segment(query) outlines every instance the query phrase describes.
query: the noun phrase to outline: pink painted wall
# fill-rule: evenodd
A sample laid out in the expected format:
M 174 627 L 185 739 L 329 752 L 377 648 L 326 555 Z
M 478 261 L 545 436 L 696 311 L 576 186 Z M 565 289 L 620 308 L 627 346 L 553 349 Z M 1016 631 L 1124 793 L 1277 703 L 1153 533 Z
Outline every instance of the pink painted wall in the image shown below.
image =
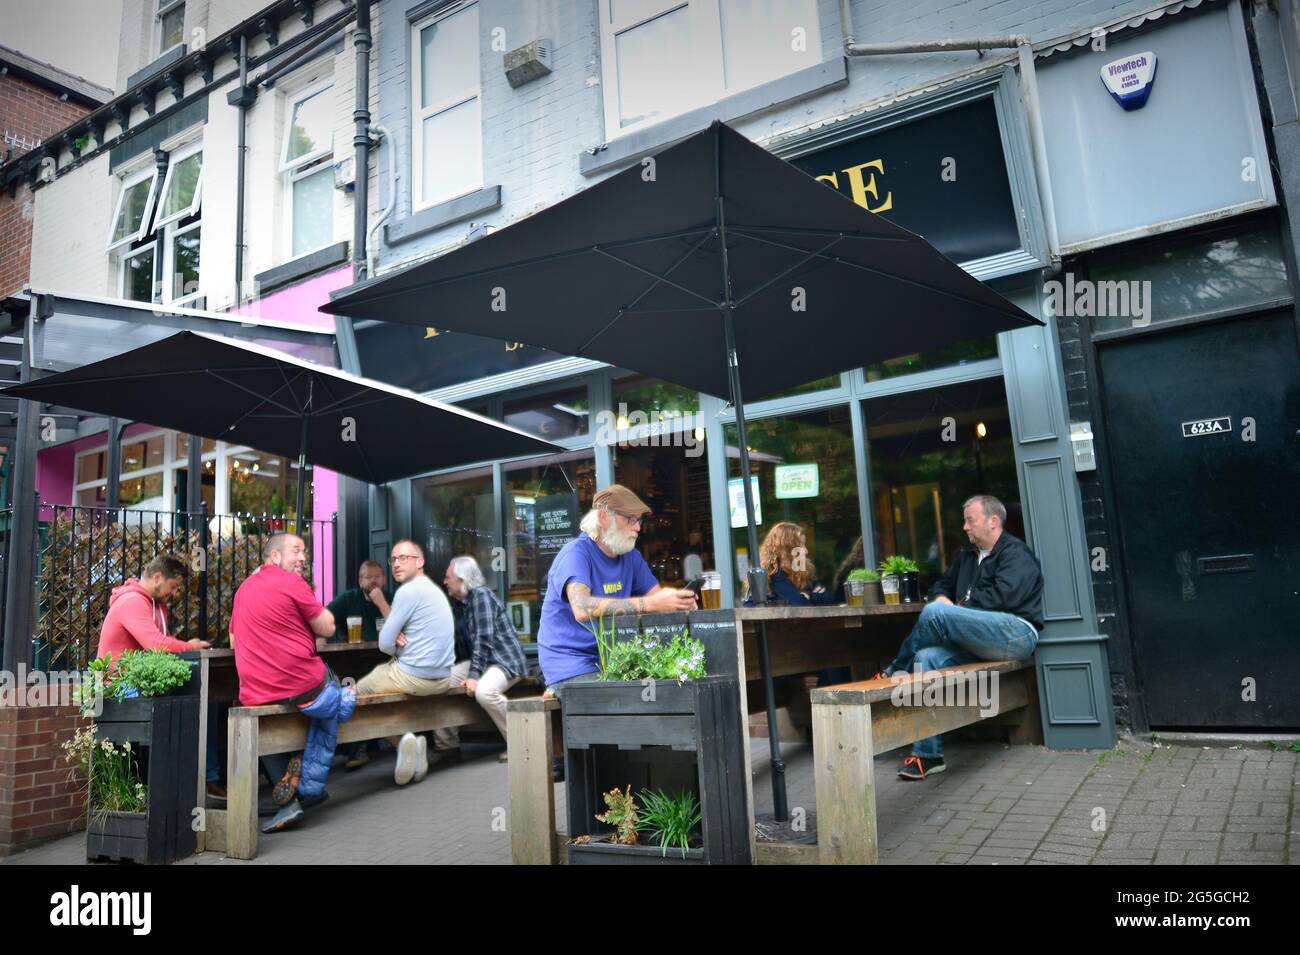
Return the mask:
M 36 485 L 39 491 L 42 505 L 69 505 L 74 503 L 74 494 L 76 455 L 83 451 L 105 447 L 107 439 L 106 433 L 100 433 L 38 451 L 36 469 Z M 133 423 L 124 430 L 124 438 L 129 438 L 148 431 L 156 430 L 154 426 L 142 423 Z M 54 519 L 51 507 L 42 506 L 39 520 L 45 521 Z
M 334 329 L 334 317 L 318 310 L 320 306 L 329 302 L 330 293 L 353 283 L 353 272 L 349 265 L 304 281 L 251 302 L 234 311 L 240 314 L 320 328 Z M 323 468 L 313 468 L 313 520 L 329 520 L 338 509 L 338 475 Z

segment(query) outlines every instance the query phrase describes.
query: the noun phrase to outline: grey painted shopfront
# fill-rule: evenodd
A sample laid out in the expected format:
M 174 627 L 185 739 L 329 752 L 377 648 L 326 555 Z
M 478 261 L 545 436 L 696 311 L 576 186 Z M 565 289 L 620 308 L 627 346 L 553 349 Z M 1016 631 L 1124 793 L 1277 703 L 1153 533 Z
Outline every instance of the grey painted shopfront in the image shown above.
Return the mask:
M 1127 11 L 1081 3 L 1037 31 L 1068 39 L 1038 53 L 1037 78 L 1052 181 L 1043 181 L 1015 55 L 993 64 L 939 57 L 923 67 L 954 78 L 926 86 L 894 103 L 881 103 L 881 89 L 909 90 L 909 67 L 892 58 L 845 59 L 834 3 L 818 2 L 820 61 L 762 86 L 762 110 L 735 96 L 617 138 L 604 136 L 611 105 L 587 73 L 604 35 L 594 3 L 540 4 L 540 23 L 522 23 L 487 2 L 475 28 L 485 44 L 475 102 L 483 123 L 482 161 L 462 195 L 436 202 L 439 177 L 416 165 L 411 132 L 439 115 L 404 81 L 443 19 L 472 14 L 476 4 L 382 3 L 380 115 L 395 145 L 378 150 L 381 183 L 396 156 L 398 194 L 378 252 L 381 275 L 438 254 L 486 227 L 508 224 L 722 114 L 745 133 L 856 201 L 918 233 L 1047 325 L 926 352 L 843 374 L 746 407 L 764 531 L 775 520 L 794 520 L 806 528 L 818 576 L 831 587 L 843 571 L 901 552 L 919 561 L 931 579 L 962 543 L 960 505 L 971 493 L 994 493 L 1009 506 L 1008 529 L 1027 540 L 1044 566 L 1046 624 L 1037 655 L 1045 740 L 1054 747 L 1110 746 L 1117 723 L 1145 729 L 1133 639 L 1114 608 L 1124 560 L 1117 546 L 1099 563 L 1095 549 L 1115 518 L 1099 510 L 1106 482 L 1088 462 L 1077 464 L 1071 425 L 1090 424 L 1104 460 L 1104 399 L 1083 365 L 1101 324 L 1058 313 L 1063 268 L 1104 272 L 1106 248 L 1228 222 L 1278 260 L 1284 290 L 1267 303 L 1242 295 L 1240 308 L 1291 307 L 1274 193 L 1240 6 L 1212 3 L 1132 26 L 1108 19 Z M 546 562 L 598 488 L 615 480 L 630 485 L 657 509 L 655 521 L 642 532 L 642 549 L 664 582 L 680 582 L 699 570 L 718 570 L 729 602 L 750 556 L 733 524 L 730 491 L 739 477 L 732 412 L 718 400 L 604 366 L 519 345 L 440 332 L 432 315 L 429 329 L 341 321 L 340 353 L 361 372 L 451 400 L 543 435 L 569 450 L 544 461 L 495 462 L 372 491 L 369 506 L 370 554 L 382 558 L 395 538 L 410 535 L 428 546 L 431 566 L 457 552 L 476 552 L 525 633 L 535 634 Z M 496 22 L 522 41 L 541 30 L 554 30 L 553 76 L 512 91 L 486 43 Z M 1101 64 L 1149 48 L 1162 58 L 1151 101 L 1139 111 L 1122 111 L 1097 79 Z M 1255 179 L 1233 175 L 1206 187 L 1198 170 L 1261 157 Z M 788 487 L 789 465 L 816 465 L 816 494 Z M 1215 136 L 1186 134 L 1207 108 L 1226 118 Z M 917 10 L 918 36 L 945 11 L 937 3 Z M 845 321 L 904 321 L 906 316 L 877 316 L 867 302 Z M 1104 275 L 1126 276 L 1130 260 L 1120 253 Z M 1104 54 L 1087 46 L 1098 28 L 1109 40 Z M 1212 78 L 1196 73 L 1206 58 L 1221 65 Z M 1175 148 L 1181 165 L 1154 167 Z

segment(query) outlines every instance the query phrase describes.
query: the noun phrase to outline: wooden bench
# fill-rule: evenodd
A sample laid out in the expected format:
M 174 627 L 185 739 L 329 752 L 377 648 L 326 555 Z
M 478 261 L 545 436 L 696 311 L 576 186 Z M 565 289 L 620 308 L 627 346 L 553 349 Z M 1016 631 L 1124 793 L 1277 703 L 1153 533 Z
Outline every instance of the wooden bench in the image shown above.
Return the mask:
M 228 798 L 225 813 L 209 809 L 207 847 L 237 859 L 255 859 L 259 834 L 258 803 L 259 756 L 301 751 L 305 747 L 310 720 L 293 705 L 270 705 L 230 708 L 228 726 Z M 352 719 L 338 726 L 337 745 L 439 729 L 479 726 L 492 727 L 492 723 L 476 700 L 463 693 L 416 697 L 403 694 L 381 694 L 358 696 Z
M 507 704 L 507 731 L 511 849 L 512 864 L 556 865 L 559 861 L 559 837 L 556 830 L 554 787 L 552 769 L 555 754 L 552 732 L 552 718 L 560 709 L 559 700 L 536 697 L 510 700 Z
M 1041 742 L 1041 727 L 1037 701 L 1035 667 L 1032 660 L 979 662 L 922 674 L 909 674 L 900 680 L 876 679 L 814 689 L 811 695 L 817 819 L 817 860 L 822 864 L 875 864 L 878 860 L 876 805 L 873 759 L 876 754 L 1008 713 L 1016 715 L 1011 726 L 1012 742 Z M 965 705 L 926 705 L 925 689 L 965 684 Z M 990 688 L 996 689 L 989 706 L 982 713 L 976 680 L 994 680 Z

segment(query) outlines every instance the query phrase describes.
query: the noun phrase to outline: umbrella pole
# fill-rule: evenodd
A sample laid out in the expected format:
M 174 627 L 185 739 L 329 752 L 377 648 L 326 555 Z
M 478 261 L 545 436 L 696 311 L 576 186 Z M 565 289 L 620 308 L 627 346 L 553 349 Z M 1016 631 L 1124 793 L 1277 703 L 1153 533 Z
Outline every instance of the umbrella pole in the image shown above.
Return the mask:
M 302 536 L 307 445 L 309 416 L 311 412 L 313 382 L 309 382 L 307 402 L 301 417 L 300 442 L 298 461 L 298 472 L 296 486 L 295 511 L 295 530 L 298 536 Z
M 755 606 L 763 606 L 768 598 L 766 573 L 761 566 L 751 479 L 751 466 L 747 442 L 747 432 L 735 339 L 732 309 L 729 305 L 724 312 L 724 323 L 731 395 L 736 417 L 742 485 L 745 504 L 749 563 L 747 578 Z M 768 725 L 774 817 L 777 822 L 785 822 L 788 818 L 786 778 L 777 725 L 775 697 L 766 620 L 758 622 L 761 673 L 763 677 Z

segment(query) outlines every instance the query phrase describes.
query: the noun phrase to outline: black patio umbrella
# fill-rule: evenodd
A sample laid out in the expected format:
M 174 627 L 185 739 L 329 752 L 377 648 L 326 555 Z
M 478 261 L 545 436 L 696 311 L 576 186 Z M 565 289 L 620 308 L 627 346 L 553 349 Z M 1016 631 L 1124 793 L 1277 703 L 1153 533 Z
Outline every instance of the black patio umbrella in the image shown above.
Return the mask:
M 433 469 L 502 458 L 553 453 L 563 449 L 511 427 L 409 391 L 309 362 L 280 351 L 200 332 L 183 331 L 159 341 L 75 369 L 2 390 L 4 394 L 134 420 L 295 458 L 299 464 L 295 514 L 302 523 L 306 461 L 376 485 Z
M 541 212 L 421 265 L 351 288 L 321 310 L 349 317 L 400 322 L 517 341 L 569 355 L 588 357 L 729 399 L 735 408 L 742 476 L 751 474 L 743 402 L 876 361 L 1041 323 L 978 281 L 917 236 L 870 212 L 717 121 L 700 132 Z M 757 563 L 758 543 L 750 481 L 744 480 L 751 590 L 758 602 L 766 599 L 766 577 Z M 779 742 L 772 733 L 776 818 L 784 818 Z M 764 658 L 770 725 L 775 725 L 771 680 Z

